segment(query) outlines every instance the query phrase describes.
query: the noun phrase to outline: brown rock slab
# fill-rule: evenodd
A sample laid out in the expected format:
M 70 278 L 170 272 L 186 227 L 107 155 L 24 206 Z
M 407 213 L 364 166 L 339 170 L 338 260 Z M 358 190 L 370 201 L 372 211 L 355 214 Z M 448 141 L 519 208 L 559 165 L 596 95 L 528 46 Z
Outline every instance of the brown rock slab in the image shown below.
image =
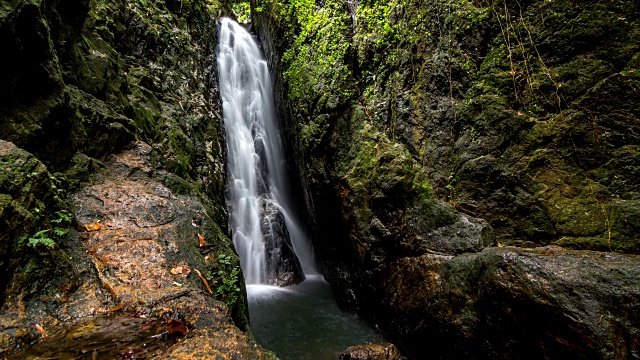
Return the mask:
M 58 301 L 52 311 L 28 312 L 16 305 L 16 319 L 31 316 L 29 321 L 15 326 L 35 334 L 37 330 L 30 322 L 38 324 L 47 335 L 25 351 L 13 353 L 18 357 L 48 357 L 69 358 L 81 355 L 95 358 L 144 357 L 180 359 L 213 358 L 227 359 L 238 358 L 262 359 L 273 357 L 233 323 L 230 307 L 206 290 L 201 280 L 188 270 L 197 269 L 208 277 L 218 265 L 212 262 L 206 263 L 198 248 L 197 233 L 202 231 L 211 242 L 214 255 L 231 251 L 230 240 L 218 229 L 198 195 L 175 195 L 154 176 L 163 171 L 150 169 L 151 146 L 140 142 L 134 144 L 131 149 L 111 157 L 105 163 L 106 167 L 94 175 L 91 180 L 71 197 L 78 224 L 88 224 L 100 221 L 100 231 L 81 228 L 77 244 L 82 250 L 73 254 L 76 269 L 84 278 L 83 284 L 62 301 Z M 198 219 L 200 224 L 197 228 L 192 225 L 193 219 Z M 214 289 L 215 278 L 210 278 Z
M 373 342 L 367 344 L 352 346 L 348 348 L 344 351 L 339 353 L 337 357 L 338 360 L 399 360 L 404 359 L 395 345 L 387 342 Z

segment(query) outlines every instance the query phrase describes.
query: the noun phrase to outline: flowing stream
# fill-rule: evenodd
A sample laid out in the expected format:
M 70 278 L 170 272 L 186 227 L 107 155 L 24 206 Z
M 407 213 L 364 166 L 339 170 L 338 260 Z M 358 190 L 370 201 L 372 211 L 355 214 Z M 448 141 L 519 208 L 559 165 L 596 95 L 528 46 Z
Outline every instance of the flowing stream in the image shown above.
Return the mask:
M 225 18 L 221 20 L 218 50 L 218 66 L 227 144 L 230 218 L 234 244 L 239 255 L 247 286 L 250 314 L 253 332 L 258 342 L 284 359 L 329 359 L 335 352 L 350 346 L 378 339 L 378 335 L 354 316 L 340 311 L 335 302 L 329 286 L 315 270 L 312 247 L 302 224 L 294 211 L 278 118 L 274 103 L 268 66 L 255 39 L 248 31 L 234 21 Z M 305 278 L 300 284 L 283 288 L 271 285 L 289 285 Z

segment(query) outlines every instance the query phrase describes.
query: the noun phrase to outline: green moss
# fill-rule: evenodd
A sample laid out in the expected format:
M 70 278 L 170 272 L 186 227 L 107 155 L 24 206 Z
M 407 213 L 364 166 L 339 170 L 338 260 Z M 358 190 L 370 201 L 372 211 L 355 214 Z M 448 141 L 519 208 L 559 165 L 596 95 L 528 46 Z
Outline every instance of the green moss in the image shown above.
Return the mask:
M 193 146 L 184 133 L 178 129 L 171 129 L 168 134 L 168 138 L 171 146 L 171 156 L 167 159 L 169 170 L 182 178 L 189 179 L 193 170 L 194 151 Z
M 129 103 L 132 112 L 131 117 L 135 122 L 139 136 L 148 141 L 154 140 L 161 136 L 158 131 L 158 119 L 160 115 L 160 105 L 154 95 L 144 88 L 138 87 L 132 87 L 132 95 L 129 96 Z
M 286 17 L 295 23 L 299 29 L 295 37 L 295 41 L 283 55 L 282 59 L 284 66 L 283 76 L 286 82 L 295 112 L 309 116 L 320 114 L 324 111 L 334 109 L 349 100 L 354 95 L 353 81 L 348 64 L 347 54 L 350 46 L 346 37 L 348 33 L 347 25 L 350 20 L 348 14 L 344 13 L 341 2 L 331 0 L 325 2 L 321 8 L 316 7 L 315 1 L 309 0 L 294 0 L 289 3 L 270 3 L 273 8 L 279 8 L 280 16 Z
M 330 124 L 330 116 L 326 114 L 322 114 L 314 119 L 313 121 L 307 124 L 303 123 L 298 124 L 299 143 L 303 153 L 309 154 L 316 150 L 326 139 Z
M 606 232 L 611 200 L 637 200 L 640 184 L 629 175 L 638 172 L 637 138 L 638 70 L 638 4 L 632 1 L 596 2 L 588 9 L 568 1 L 538 1 L 519 3 L 505 1 L 481 2 L 464 0 L 423 2 L 412 0 L 377 1 L 366 0 L 337 9 L 333 2 L 270 0 L 254 0 L 254 7 L 273 33 L 276 50 L 285 54 L 281 64 L 290 98 L 308 178 L 320 181 L 334 175 L 333 188 L 341 189 L 341 180 L 348 181 L 350 202 L 368 220 L 370 204 L 391 189 L 428 201 L 437 195 L 468 214 L 487 219 L 497 228 L 500 241 L 547 243 L 552 237 L 599 238 Z M 468 162 L 488 156 L 496 161 L 474 170 L 474 175 L 462 179 L 457 175 Z M 395 142 L 401 144 L 407 153 L 390 150 Z
M 604 251 L 614 251 L 626 253 L 640 253 L 640 241 L 637 236 L 639 229 L 636 219 L 640 214 L 640 201 L 635 200 L 631 201 L 618 200 L 607 204 L 596 204 L 590 209 L 593 213 L 591 217 L 593 220 L 587 223 L 593 225 L 585 230 L 579 226 L 575 226 L 571 228 L 574 234 L 569 234 L 558 239 L 556 243 L 559 245 L 579 249 L 584 249 Z M 582 236 L 582 234 L 593 234 L 590 236 Z

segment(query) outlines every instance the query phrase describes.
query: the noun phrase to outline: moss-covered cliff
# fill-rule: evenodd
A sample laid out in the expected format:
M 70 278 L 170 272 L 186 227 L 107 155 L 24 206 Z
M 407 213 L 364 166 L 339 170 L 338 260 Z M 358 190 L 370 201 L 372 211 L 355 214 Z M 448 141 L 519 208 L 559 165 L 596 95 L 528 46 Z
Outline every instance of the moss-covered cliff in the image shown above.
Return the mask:
M 224 194 L 224 141 L 215 56 L 217 27 L 216 18 L 230 11 L 228 5 L 214 0 L 121 1 L 115 0 L 40 1 L 32 0 L 0 3 L 0 44 L 5 60 L 0 76 L 0 269 L 4 275 L 1 281 L 0 354 L 25 356 L 18 351 L 44 336 L 59 349 L 50 350 L 46 341 L 30 355 L 66 356 L 84 340 L 68 343 L 63 340 L 67 333 L 81 333 L 103 357 L 114 357 L 130 348 L 151 325 L 145 323 L 132 333 L 118 319 L 146 317 L 168 328 L 170 333 L 181 334 L 190 330 L 187 342 L 171 351 L 178 358 L 237 353 L 252 357 L 268 356 L 243 331 L 248 331 L 246 299 L 238 260 L 230 240 Z M 95 323 L 105 314 L 113 314 L 111 324 Z M 208 281 L 214 296 L 196 273 L 196 268 Z M 205 244 L 198 252 L 199 235 L 203 235 Z M 181 269 L 186 278 L 170 270 Z M 112 348 L 113 340 L 124 344 Z
M 505 280 L 477 274 L 490 248 L 471 261 L 455 262 L 459 253 L 476 253 L 488 245 L 530 247 L 552 244 L 574 249 L 640 254 L 638 175 L 640 140 L 639 18 L 640 9 L 635 1 L 523 1 L 414 0 L 373 1 L 252 0 L 252 17 L 276 73 L 279 104 L 306 188 L 307 201 L 316 217 L 316 244 L 323 269 L 343 305 L 360 311 L 415 358 L 428 345 L 435 357 L 446 357 L 446 343 L 469 346 L 458 356 L 518 358 L 545 348 L 558 357 L 565 351 L 551 345 L 525 312 L 549 300 L 531 299 L 525 283 L 516 280 L 518 291 L 500 295 L 503 300 L 479 297 L 483 286 L 500 287 Z M 576 354 L 613 358 L 596 334 L 616 333 L 616 327 L 585 321 L 585 344 Z M 619 302 L 638 294 L 638 273 L 621 272 L 620 277 L 606 280 L 607 286 L 624 285 Z M 602 308 L 585 312 L 593 316 L 626 318 L 623 334 L 637 334 L 637 316 Z M 394 298 L 402 282 L 411 283 L 422 303 Z M 448 256 L 440 269 L 421 266 L 420 257 L 433 253 Z M 638 336 L 631 335 L 615 349 L 637 354 Z M 565 311 L 545 307 L 537 316 L 555 316 L 572 312 L 562 302 L 554 303 Z M 500 311 L 509 314 L 485 329 L 477 325 Z M 530 329 L 528 334 L 505 330 L 512 321 Z M 454 325 L 429 327 L 430 322 L 444 317 Z M 509 259 L 506 265 L 494 265 L 507 272 L 516 255 L 499 255 Z M 473 280 L 455 287 L 456 276 L 470 276 Z M 558 333 L 576 331 L 573 325 L 554 327 Z M 500 331 L 502 341 L 482 335 L 488 331 Z M 576 252 L 571 256 L 588 258 L 593 252 Z M 638 266 L 638 258 L 629 256 L 630 267 Z M 443 296 L 441 285 L 455 289 Z M 599 291 L 594 281 L 586 293 Z M 461 275 L 448 276 L 451 266 Z M 542 247 L 541 254 L 557 254 Z M 603 266 L 595 264 L 586 274 Z M 502 347 L 513 342 L 512 351 Z
M 496 231 L 499 243 L 510 244 L 558 242 L 573 247 L 638 253 L 640 249 L 625 214 L 635 213 L 638 196 L 634 172 L 637 160 L 638 93 L 637 89 L 638 35 L 637 3 L 610 4 L 596 1 L 586 8 L 566 1 L 540 2 L 534 1 L 511 4 L 462 1 L 434 1 L 430 3 L 408 1 L 347 3 L 333 0 L 318 6 L 313 1 L 267 2 L 254 3 L 254 14 L 259 30 L 276 40 L 267 43 L 281 57 L 282 79 L 299 137 L 298 145 L 306 163 L 338 153 L 349 153 L 333 139 L 338 116 L 362 112 L 371 132 L 379 132 L 404 147 L 425 170 L 438 198 L 453 205 L 458 211 L 487 219 Z M 346 168 L 355 154 L 330 161 Z M 305 175 L 314 175 L 318 167 L 309 165 Z

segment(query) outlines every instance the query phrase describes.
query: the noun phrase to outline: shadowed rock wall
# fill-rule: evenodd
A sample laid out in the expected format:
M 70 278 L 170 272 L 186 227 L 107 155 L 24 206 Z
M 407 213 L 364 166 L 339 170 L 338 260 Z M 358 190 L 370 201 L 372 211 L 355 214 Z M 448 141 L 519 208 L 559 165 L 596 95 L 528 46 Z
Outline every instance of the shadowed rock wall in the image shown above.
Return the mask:
M 76 326 L 91 324 L 95 317 L 113 313 L 116 318 L 147 316 L 166 325 L 169 318 L 174 322 L 169 333 L 183 334 L 188 330 L 199 332 L 184 348 L 172 351 L 182 357 L 242 353 L 252 357 L 270 356 L 250 340 L 246 302 L 242 273 L 229 236 L 227 212 L 224 200 L 225 147 L 215 62 L 217 27 L 216 18 L 230 12 L 225 4 L 214 1 L 98 1 L 27 1 L 2 2 L 0 13 L 0 43 L 5 61 L 0 76 L 0 269 L 4 275 L 1 281 L 0 352 L 9 357 L 15 347 L 23 348 L 43 337 L 40 328 L 52 338 L 64 338 L 64 332 Z M 103 340 L 108 344 L 122 335 L 112 326 Z M 98 352 L 116 358 L 126 347 L 110 353 L 100 344 Z M 67 344 L 59 343 L 60 351 L 65 351 Z M 205 242 L 199 246 L 199 233 Z
M 623 329 L 592 321 L 577 329 L 565 301 L 602 306 L 603 297 L 572 294 L 550 306 L 537 307 L 526 282 L 516 281 L 510 294 L 488 294 L 485 302 L 477 302 L 478 291 L 502 287 L 503 279 L 478 271 L 497 249 L 486 246 L 537 248 L 553 260 L 537 265 L 553 274 L 564 260 L 542 246 L 550 244 L 581 250 L 567 255 L 594 268 L 584 273 L 607 271 L 607 262 L 594 261 L 594 251 L 640 254 L 637 213 L 640 198 L 637 189 L 640 101 L 638 4 L 632 1 L 575 3 L 570 1 L 362 1 L 252 0 L 252 18 L 274 68 L 277 96 L 290 143 L 296 154 L 309 205 L 316 217 L 315 244 L 324 272 L 343 306 L 360 312 L 400 346 L 402 353 L 421 359 L 427 352 L 435 357 L 524 358 L 534 353 L 555 358 L 576 349 L 575 357 L 613 358 L 638 355 L 637 300 L 638 273 L 624 270 L 601 282 L 588 282 L 583 288 L 586 294 L 598 294 L 608 286 L 621 290 L 611 301 L 627 303 L 633 311 L 615 312 Z M 613 268 L 638 267 L 638 257 L 631 255 L 611 264 Z M 428 267 L 416 259 L 442 255 L 442 267 Z M 622 341 L 607 350 L 597 337 L 612 338 L 623 332 Z M 401 283 L 405 283 L 413 296 L 395 298 Z M 564 279 L 559 275 L 546 278 L 558 292 Z M 559 319 L 549 330 L 537 322 L 537 318 Z M 474 278 L 466 286 L 455 282 L 466 276 Z M 464 348 L 458 355 L 447 352 L 453 345 Z M 510 257 L 500 269 L 516 266 Z M 512 331 L 513 317 L 523 332 Z M 485 332 L 499 333 L 500 338 L 486 338 Z M 524 268 L 523 276 L 537 277 Z

